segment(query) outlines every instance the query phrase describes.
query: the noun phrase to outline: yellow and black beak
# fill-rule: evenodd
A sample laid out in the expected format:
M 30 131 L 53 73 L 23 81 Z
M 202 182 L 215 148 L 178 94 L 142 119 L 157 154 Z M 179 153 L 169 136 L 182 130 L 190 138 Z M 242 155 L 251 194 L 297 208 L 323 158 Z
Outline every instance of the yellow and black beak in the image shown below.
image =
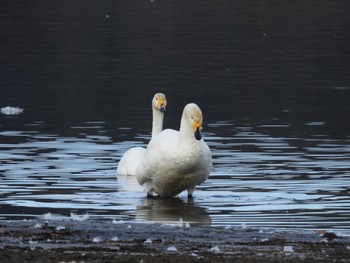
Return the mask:
M 200 140 L 202 139 L 200 131 L 201 130 L 201 126 L 200 122 L 196 121 L 194 121 L 193 124 L 193 128 L 196 140 Z
M 165 104 L 165 100 L 163 99 L 158 98 L 158 103 L 157 108 L 158 106 L 159 111 L 163 113 L 166 112 Z

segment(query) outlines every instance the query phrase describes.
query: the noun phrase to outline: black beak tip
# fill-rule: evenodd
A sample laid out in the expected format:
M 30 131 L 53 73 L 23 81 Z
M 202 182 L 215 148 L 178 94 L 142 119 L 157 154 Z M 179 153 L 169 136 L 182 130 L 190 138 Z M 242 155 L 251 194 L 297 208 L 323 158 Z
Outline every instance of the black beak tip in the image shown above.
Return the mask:
M 196 129 L 195 134 L 196 141 L 197 139 L 198 141 L 202 139 L 199 129 Z
M 163 107 L 160 107 L 159 111 L 160 109 L 160 112 L 165 113 L 166 111 L 167 110 Z

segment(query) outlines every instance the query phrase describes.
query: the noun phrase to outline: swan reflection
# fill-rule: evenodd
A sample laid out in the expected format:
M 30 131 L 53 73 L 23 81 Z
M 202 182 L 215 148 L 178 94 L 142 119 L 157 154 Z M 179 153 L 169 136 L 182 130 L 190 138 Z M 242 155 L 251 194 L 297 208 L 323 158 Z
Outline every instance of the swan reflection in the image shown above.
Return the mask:
M 155 197 L 145 199 L 145 204 L 137 206 L 136 216 L 136 220 L 141 221 L 150 221 L 158 223 L 173 224 L 177 224 L 181 218 L 184 223 L 188 223 L 192 226 L 211 226 L 211 219 L 207 211 L 207 209 L 196 205 L 192 199 L 185 200 L 178 198 L 163 198 Z
M 139 184 L 135 176 L 129 175 L 118 175 L 117 178 L 118 183 L 119 181 L 119 186 L 121 190 L 128 192 L 145 192 L 144 187 Z

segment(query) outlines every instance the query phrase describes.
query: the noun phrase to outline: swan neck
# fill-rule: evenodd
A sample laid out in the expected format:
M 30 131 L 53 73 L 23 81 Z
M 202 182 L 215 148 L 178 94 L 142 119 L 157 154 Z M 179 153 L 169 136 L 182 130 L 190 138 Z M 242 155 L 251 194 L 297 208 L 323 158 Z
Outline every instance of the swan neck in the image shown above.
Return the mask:
M 152 129 L 152 137 L 153 137 L 159 134 L 163 129 L 163 123 L 164 113 L 160 112 L 161 111 L 154 109 L 152 106 L 153 112 Z
M 187 119 L 187 117 L 184 112 L 181 119 L 180 129 L 179 134 L 180 132 L 180 138 L 182 138 L 182 140 L 187 139 L 195 140 L 193 133 L 193 130 Z

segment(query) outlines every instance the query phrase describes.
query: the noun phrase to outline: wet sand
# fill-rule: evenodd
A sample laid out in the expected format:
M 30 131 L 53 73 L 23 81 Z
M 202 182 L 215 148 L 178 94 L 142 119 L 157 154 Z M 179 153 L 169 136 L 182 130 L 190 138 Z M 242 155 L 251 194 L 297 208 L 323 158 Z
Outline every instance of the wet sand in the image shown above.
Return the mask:
M 176 225 L 149 224 L 109 221 L 88 220 L 80 222 L 71 220 L 60 221 L 30 220 L 26 221 L 0 221 L 0 262 L 141 262 L 279 262 L 350 262 L 350 236 L 338 236 L 334 233 L 321 231 L 315 232 L 282 232 L 260 229 L 212 227 L 192 227 L 180 223 Z

